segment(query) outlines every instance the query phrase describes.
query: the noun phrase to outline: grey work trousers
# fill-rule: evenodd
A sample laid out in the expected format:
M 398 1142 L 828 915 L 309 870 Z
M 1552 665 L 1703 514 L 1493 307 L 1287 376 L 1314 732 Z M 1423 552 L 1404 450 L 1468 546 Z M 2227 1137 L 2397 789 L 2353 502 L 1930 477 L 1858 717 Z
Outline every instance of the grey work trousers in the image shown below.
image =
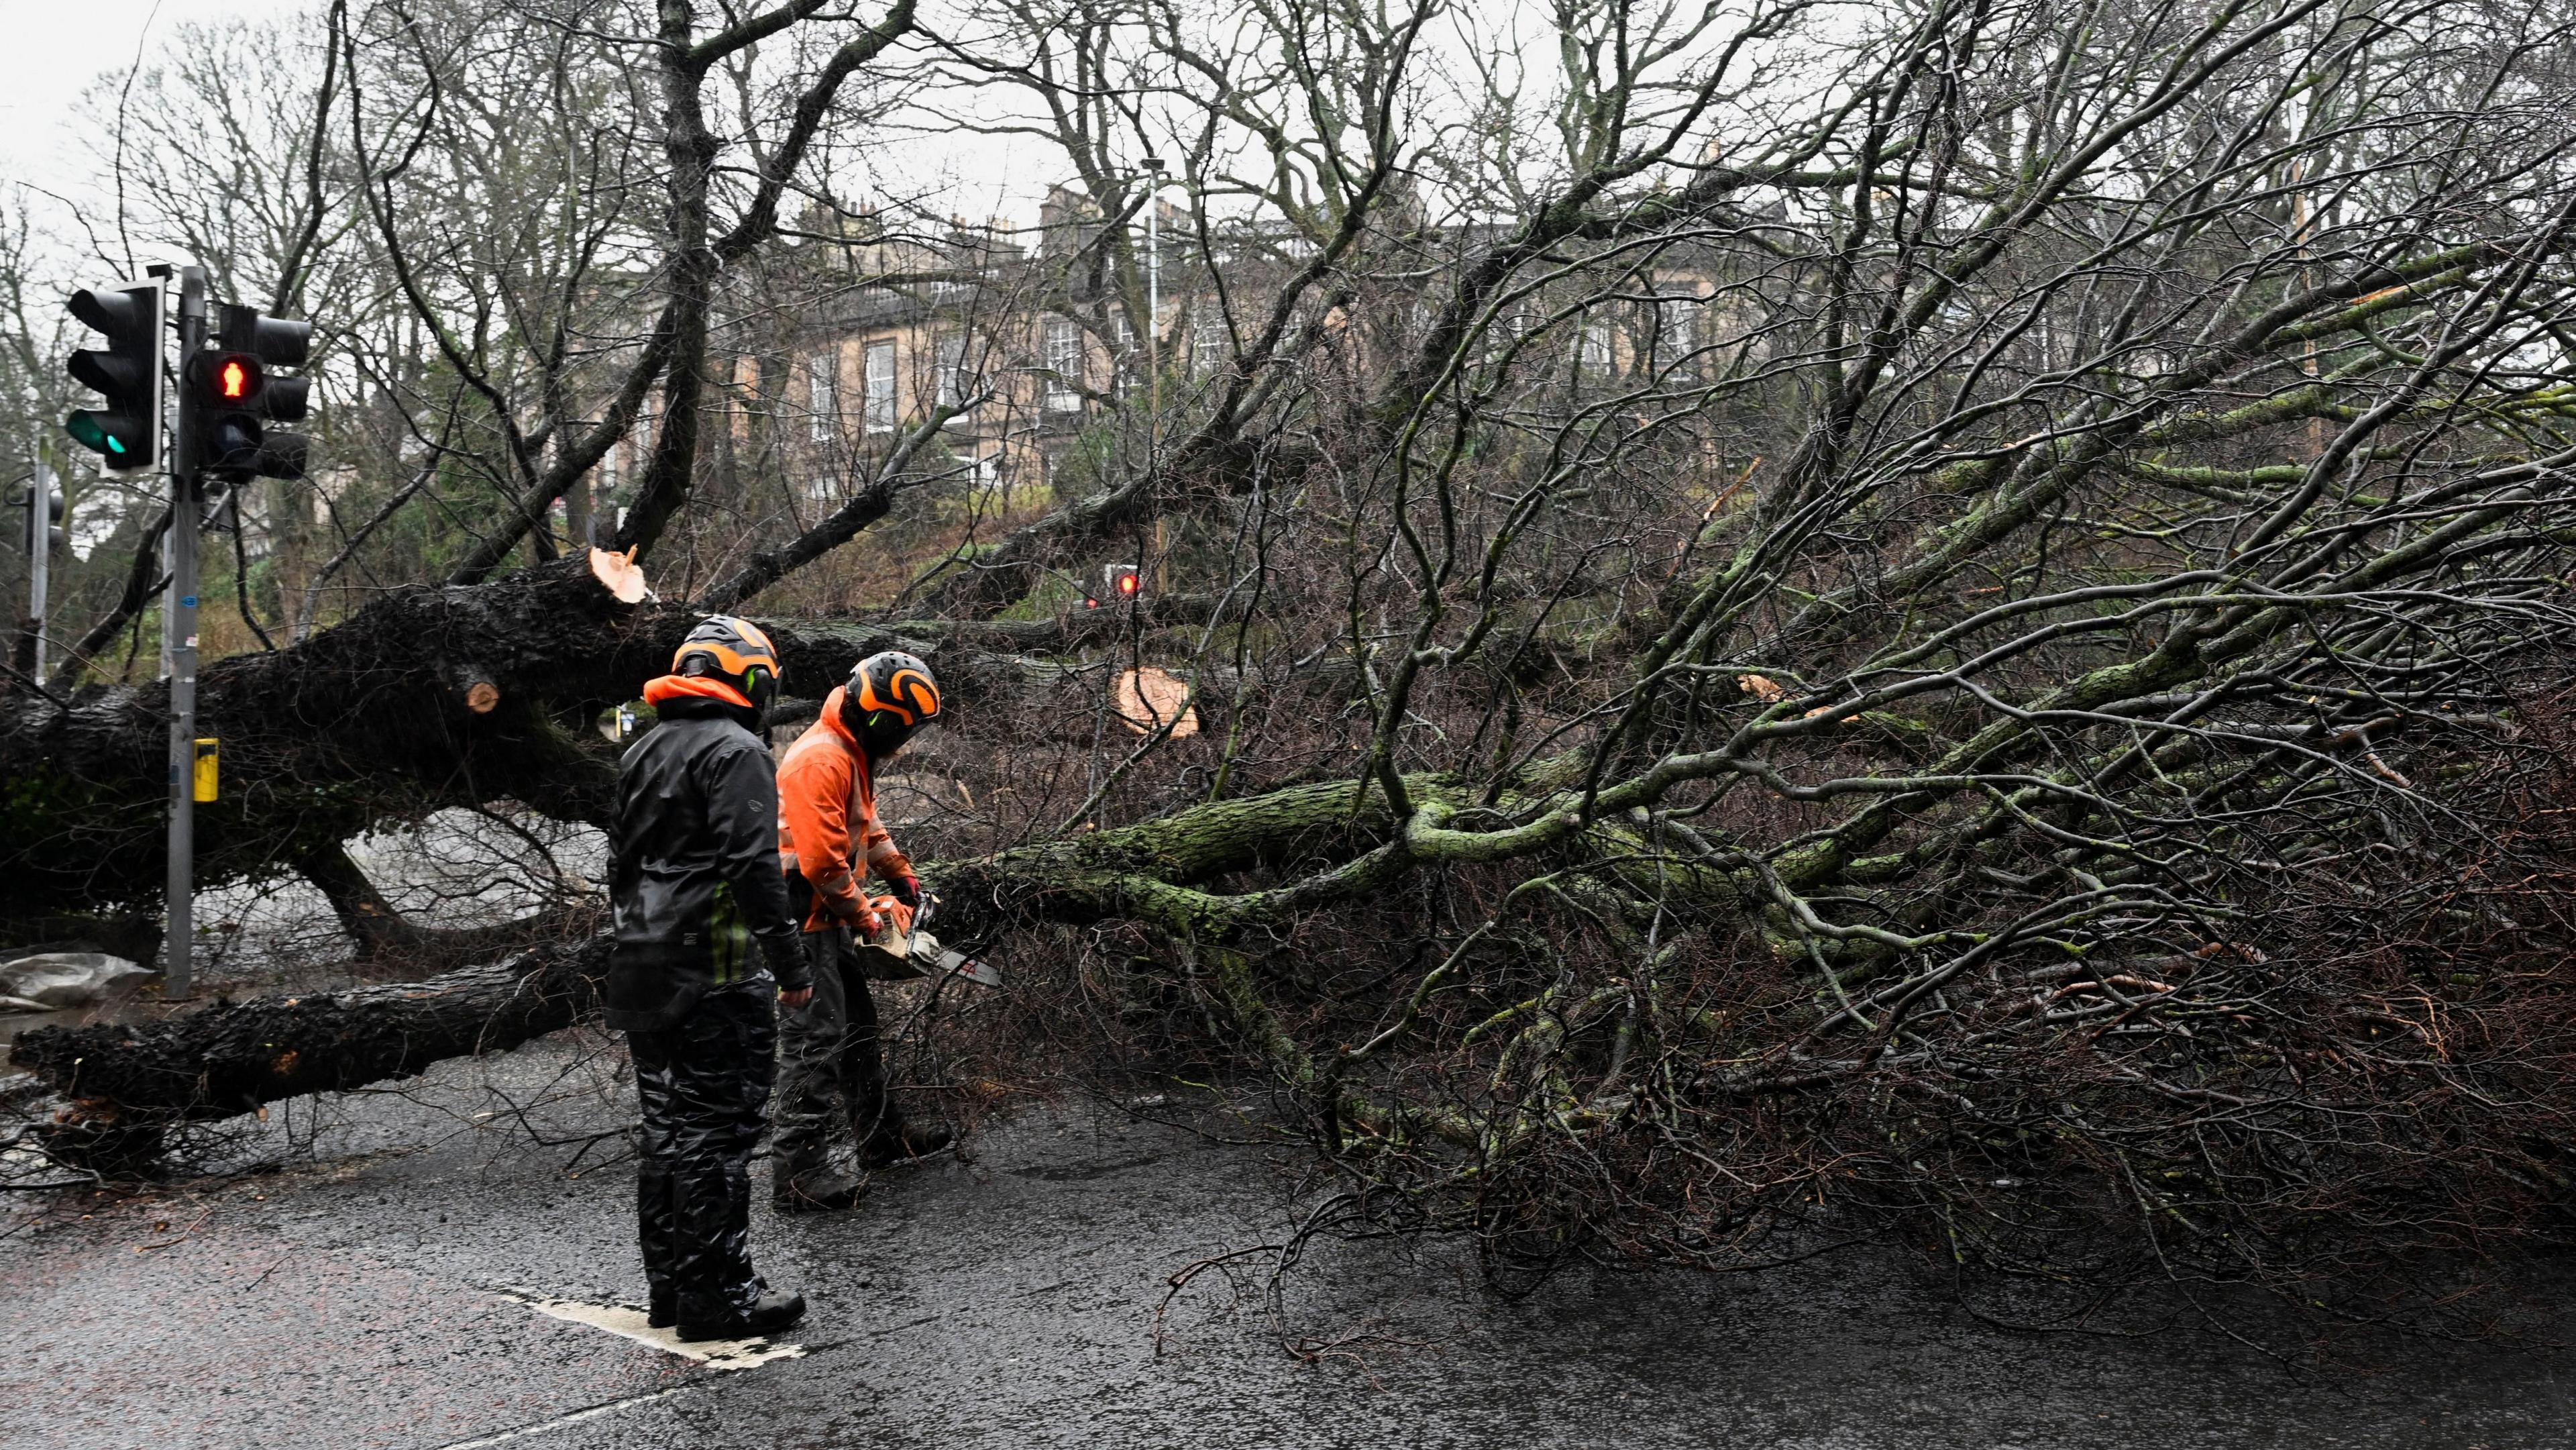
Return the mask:
M 779 1032 L 778 1092 L 772 1119 L 774 1168 L 784 1181 L 825 1167 L 838 1123 L 845 1121 L 862 1152 L 875 1136 L 899 1128 L 900 1115 L 890 1110 L 880 1043 L 878 1013 L 851 932 L 842 926 L 804 934 L 814 985 L 813 997 L 804 1008 L 784 1013 Z

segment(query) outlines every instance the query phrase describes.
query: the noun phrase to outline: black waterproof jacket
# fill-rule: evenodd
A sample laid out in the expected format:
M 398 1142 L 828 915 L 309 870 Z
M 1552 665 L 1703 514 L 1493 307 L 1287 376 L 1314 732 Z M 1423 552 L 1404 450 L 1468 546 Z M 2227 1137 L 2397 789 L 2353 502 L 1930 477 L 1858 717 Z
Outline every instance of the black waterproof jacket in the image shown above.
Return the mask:
M 669 1029 L 684 1020 L 709 988 L 750 980 L 764 973 L 754 943 L 782 990 L 811 984 L 800 935 L 777 860 L 777 795 L 771 753 L 744 723 L 750 712 L 710 700 L 681 698 L 662 704 L 659 723 L 630 747 L 621 760 L 611 880 L 616 936 L 606 991 L 606 1023 L 622 1031 Z

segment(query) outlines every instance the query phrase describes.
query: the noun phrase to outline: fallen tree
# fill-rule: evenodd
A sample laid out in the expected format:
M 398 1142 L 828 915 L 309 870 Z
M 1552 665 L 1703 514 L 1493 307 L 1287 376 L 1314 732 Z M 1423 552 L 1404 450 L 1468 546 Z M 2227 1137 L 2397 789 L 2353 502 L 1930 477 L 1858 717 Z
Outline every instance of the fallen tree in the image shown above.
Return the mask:
M 604 936 L 576 943 L 536 947 L 488 965 L 460 969 L 422 981 L 363 987 L 336 993 L 222 1002 L 177 1019 L 151 1024 L 37 1029 L 12 1043 L 11 1063 L 35 1074 L 79 1106 L 64 1122 L 78 1134 L 223 1119 L 295 1096 L 352 1089 L 415 1075 L 441 1060 L 508 1050 L 532 1038 L 568 1028 L 596 1008 L 608 961 Z
M 9 1059 L 99 1115 L 126 1121 L 187 1121 L 230 1117 L 284 1098 L 411 1075 L 444 1058 L 503 1050 L 570 1025 L 596 1002 L 606 967 L 605 935 L 518 952 L 501 961 L 416 981 L 330 993 L 229 1002 L 161 1022 L 35 1028 L 14 1040 Z M 1157 899 L 1231 874 L 1317 854 L 1346 857 L 1384 839 L 1388 822 L 1382 810 L 1351 817 L 1348 785 L 1328 782 L 1247 800 L 1210 804 L 1173 816 L 964 862 L 924 864 L 924 877 L 941 895 L 941 927 L 957 940 L 988 939 L 1011 925 L 1041 919 L 1079 922 L 1135 913 Z
M 1150 1063 L 1248 1067 L 1391 1220 L 1472 1231 L 1500 1268 L 1539 1268 L 1570 1250 L 1741 1268 L 1870 1227 L 2054 1284 L 2164 1277 L 2304 1284 L 2412 1256 L 2563 1236 L 2576 1101 L 2564 672 L 2576 655 L 2576 287 L 2563 115 L 2535 101 L 2459 104 L 2458 77 L 2507 52 L 2472 14 L 2428 41 L 2296 3 L 2200 17 L 2028 9 L 1897 14 L 1812 122 L 1761 142 L 1798 180 L 1776 207 L 1715 184 L 1615 185 L 1709 150 L 1690 126 L 1638 135 L 1601 109 L 1584 168 L 1515 232 L 1469 229 L 1426 324 L 1446 352 L 1390 389 L 1364 330 L 1421 294 L 1419 236 L 1347 251 L 1343 321 L 1269 397 L 1305 460 L 1278 495 L 1258 469 L 1198 491 L 1162 562 L 1215 604 L 1150 663 L 1225 691 L 1201 732 L 1053 709 L 1031 685 L 1148 662 L 1147 630 L 976 618 L 910 624 L 980 708 L 972 800 L 922 853 L 958 936 L 1005 942 L 1025 1000 Z M 336 1002 L 24 1038 L 18 1057 L 96 1111 L 164 1119 L 233 1110 L 251 1094 L 413 1068 L 360 1032 L 338 1071 Z M 485 587 L 540 592 L 572 643 L 540 669 L 483 671 L 500 717 L 520 695 L 582 709 L 640 681 L 689 609 L 608 603 L 553 565 Z M 569 812 L 597 809 L 564 720 L 534 711 L 493 771 Z M 1092 513 L 1028 535 L 953 584 L 960 614 L 989 615 L 1094 530 Z M 552 1018 L 466 1035 L 463 1020 L 510 985 L 485 973 L 420 987 L 449 1044 L 489 1049 Z M 869 629 L 781 622 L 792 679 L 829 678 Z M 403 659 L 447 607 L 422 594 L 349 640 Z M 2051 57 L 2028 96 L 1997 61 L 2004 102 L 1954 82 L 1968 53 Z M 455 652 L 400 678 L 415 708 L 462 691 Z M 388 779 L 456 777 L 451 724 L 436 739 Z M 1079 499 L 1164 500 L 1132 472 Z M 2269 121 L 2292 102 L 2333 114 L 2287 139 Z M 1669 93 L 1719 104 L 1723 62 Z M 971 651 L 1060 645 L 1064 661 Z
M 223 796 L 195 812 L 199 882 L 205 886 L 292 869 L 315 879 L 345 912 L 364 909 L 340 844 L 384 822 L 508 798 L 562 821 L 605 821 L 617 750 L 593 728 L 602 710 L 634 700 L 703 612 L 693 604 L 647 599 L 641 577 L 617 555 L 593 555 L 530 568 L 486 584 L 396 588 L 342 624 L 284 649 L 236 655 L 206 665 L 199 679 L 199 728 L 221 741 Z M 89 687 L 67 700 L 23 689 L 0 695 L 0 851 L 23 864 L 0 877 L 0 917 L 35 915 L 73 901 L 103 910 L 157 899 L 163 877 L 167 684 Z M 933 659 L 948 690 L 966 707 L 1048 670 L 1022 650 L 1077 648 L 1086 641 L 1206 615 L 1205 599 L 1091 610 L 1063 619 L 922 629 L 926 637 L 859 621 L 767 620 L 790 690 L 828 690 L 868 653 L 902 647 Z

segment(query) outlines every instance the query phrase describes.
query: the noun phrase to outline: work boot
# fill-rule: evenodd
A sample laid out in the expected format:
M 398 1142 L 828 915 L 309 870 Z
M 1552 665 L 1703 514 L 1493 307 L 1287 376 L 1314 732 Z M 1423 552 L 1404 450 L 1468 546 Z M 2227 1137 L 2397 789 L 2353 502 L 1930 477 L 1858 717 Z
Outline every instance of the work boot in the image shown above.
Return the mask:
M 866 1168 L 880 1168 L 902 1161 L 922 1158 L 947 1148 L 955 1142 L 955 1133 L 943 1124 L 917 1124 L 898 1119 L 883 1121 L 862 1143 L 859 1150 L 859 1163 Z
M 677 1291 L 657 1288 L 652 1291 L 649 1298 L 648 1326 L 654 1328 L 668 1328 L 677 1323 Z
M 774 1180 L 773 1205 L 778 1212 L 791 1213 L 847 1210 L 856 1205 L 862 1186 L 852 1178 L 819 1167 L 799 1172 L 780 1171 Z
M 720 1302 L 699 1308 L 693 1306 L 693 1312 L 705 1313 L 712 1309 L 714 1316 L 701 1319 L 683 1318 L 678 1327 L 677 1338 L 687 1342 L 757 1338 L 778 1334 L 800 1321 L 807 1306 L 801 1293 L 769 1292 L 761 1292 L 750 1307 L 740 1310 Z

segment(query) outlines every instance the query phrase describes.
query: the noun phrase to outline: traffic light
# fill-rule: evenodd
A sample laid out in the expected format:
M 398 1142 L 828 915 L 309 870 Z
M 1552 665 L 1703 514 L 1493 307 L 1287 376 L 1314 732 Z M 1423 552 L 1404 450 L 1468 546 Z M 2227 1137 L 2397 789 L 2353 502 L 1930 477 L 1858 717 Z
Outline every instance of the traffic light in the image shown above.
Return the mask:
M 41 473 L 38 478 L 17 501 L 29 510 L 26 540 L 31 553 L 41 550 L 60 550 L 67 542 L 67 534 L 62 526 L 66 515 L 66 502 L 62 491 Z
M 76 320 L 107 337 L 105 348 L 73 351 L 66 366 L 71 377 L 105 397 L 100 407 L 75 410 L 65 418 L 66 431 L 81 445 L 103 456 L 109 469 L 123 471 L 149 468 L 158 460 L 162 405 L 163 288 L 158 278 L 82 290 L 71 296 L 66 307 Z
M 1115 602 L 1135 599 L 1141 592 L 1141 577 L 1139 566 L 1132 564 L 1110 564 L 1101 566 L 1101 584 L 1097 590 L 1086 590 L 1085 608 L 1098 609 L 1104 600 Z
M 305 435 L 269 429 L 269 424 L 301 421 L 309 410 L 309 378 L 278 373 L 275 369 L 301 365 L 309 357 L 311 323 L 266 317 L 253 307 L 231 303 L 223 308 L 217 348 L 188 359 L 182 404 L 191 410 L 189 437 L 194 441 L 197 466 L 218 481 L 245 481 L 254 477 L 302 477 L 310 448 Z

